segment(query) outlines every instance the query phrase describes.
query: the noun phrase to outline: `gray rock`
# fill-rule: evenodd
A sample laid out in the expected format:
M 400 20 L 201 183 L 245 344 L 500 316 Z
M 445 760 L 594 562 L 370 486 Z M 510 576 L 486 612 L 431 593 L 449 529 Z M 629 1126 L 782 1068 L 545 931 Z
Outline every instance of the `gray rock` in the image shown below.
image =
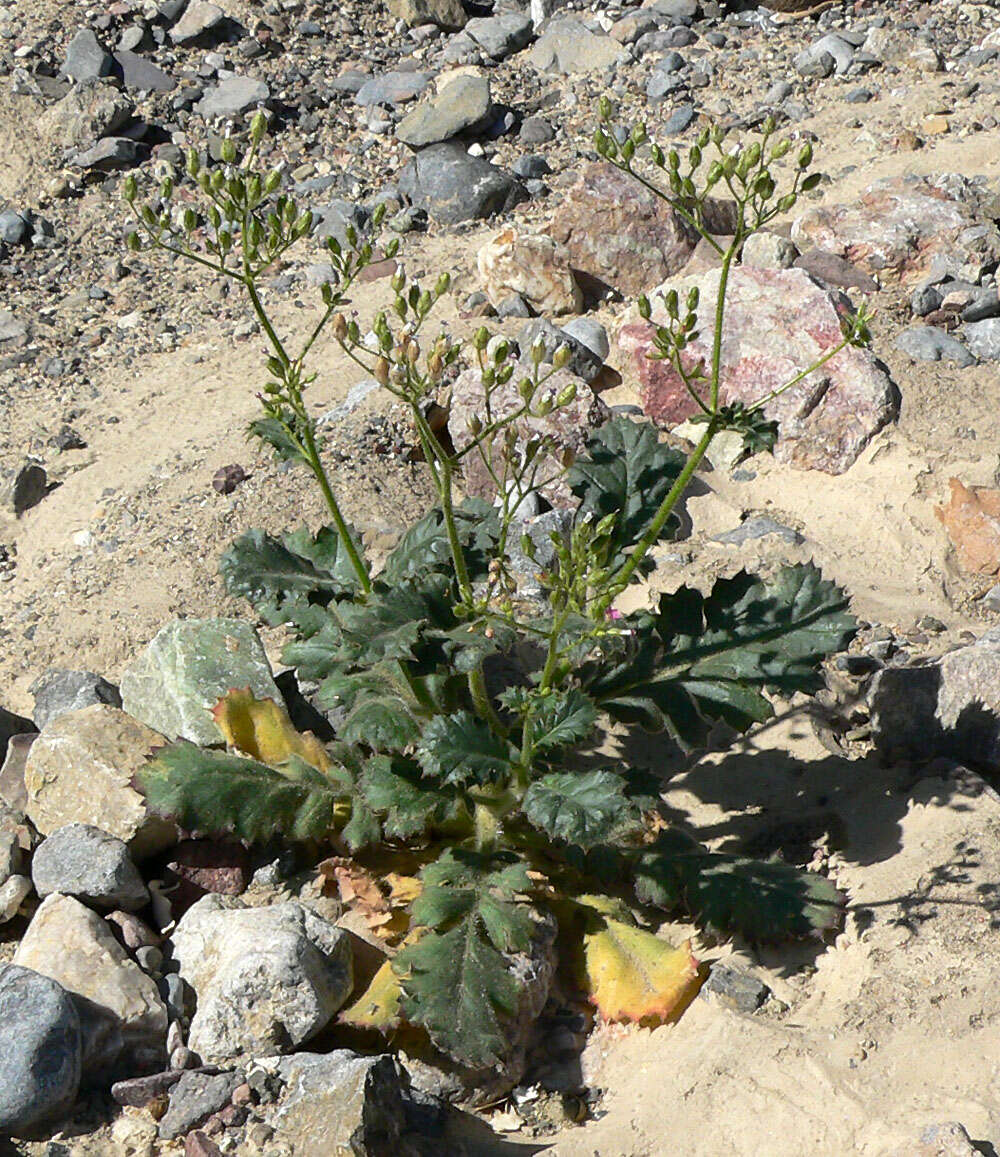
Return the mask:
M 186 1070 L 170 1090 L 168 1110 L 159 1121 L 158 1134 L 161 1139 L 172 1140 L 196 1128 L 229 1103 L 233 1092 L 243 1081 L 243 1074 L 237 1071 L 214 1074 Z
M 400 1144 L 407 1129 L 407 1109 L 411 1096 L 407 1075 L 392 1055 L 366 1057 L 340 1048 L 327 1054 L 299 1053 L 289 1057 L 266 1058 L 258 1062 L 264 1073 L 272 1074 L 285 1083 L 284 1093 L 267 1117 L 280 1136 L 304 1157 L 322 1157 L 339 1152 L 373 1156 L 400 1152 Z
M 514 12 L 503 12 L 491 17 L 475 18 L 468 21 L 463 33 L 472 39 L 494 60 L 501 60 L 521 50 L 529 44 L 533 35 L 533 27 L 530 17 Z
M 350 244 L 347 235 L 348 226 L 354 229 L 358 237 L 362 236 L 368 228 L 371 216 L 363 206 L 345 199 L 338 198 L 323 205 L 313 207 L 313 236 L 322 241 L 333 236 L 341 246 L 346 247 Z
M 927 760 L 942 755 L 976 768 L 994 768 L 1000 758 L 1000 627 L 988 631 L 976 642 L 949 652 L 935 661 L 917 666 L 884 668 L 874 678 L 869 696 L 874 740 L 879 750 L 889 759 Z
M 849 70 L 854 60 L 856 47 L 843 38 L 835 34 L 828 34 L 812 45 L 808 51 L 814 59 L 826 54 L 833 58 L 836 75 L 842 75 Z
M 741 263 L 759 268 L 782 269 L 791 268 L 799 255 L 799 250 L 790 239 L 768 231 L 763 231 L 751 235 L 744 244 L 741 256 Z
M 939 308 L 943 300 L 943 293 L 938 286 L 925 284 L 918 287 L 911 297 L 911 310 L 914 316 L 923 317 Z
M 714 537 L 713 541 L 729 545 L 741 545 L 746 542 L 770 536 L 775 536 L 786 542 L 797 544 L 803 541 L 802 537 L 795 531 L 766 516 L 747 518 L 739 527 Z
M 401 193 L 416 207 L 425 210 L 432 219 L 444 224 L 451 224 L 488 217 L 508 211 L 527 198 L 527 192 L 519 180 L 481 158 L 469 156 L 461 144 L 452 141 L 430 146 L 418 152 L 400 176 L 398 184 Z
M 700 0 L 654 0 L 649 7 L 653 12 L 661 14 L 678 24 L 691 24 L 699 14 Z
M 20 875 L 13 875 L 8 878 L 4 884 L 0 886 L 0 925 L 15 918 L 20 913 L 21 907 L 32 891 L 32 886 L 30 878 Z
M 490 121 L 492 107 L 489 81 L 484 77 L 463 75 L 458 77 L 428 99 L 423 101 L 397 124 L 396 137 L 414 149 L 448 140 L 463 134 L 473 135 Z
M 511 167 L 513 173 L 526 181 L 543 177 L 551 173 L 551 168 L 545 158 L 536 154 L 517 158 Z
M 34 698 L 33 718 L 37 727 L 42 729 L 52 720 L 69 711 L 101 703 L 121 708 L 121 698 L 118 688 L 96 673 L 87 671 L 75 671 L 52 668 L 35 680 L 28 689 Z
M 173 934 L 173 953 L 181 976 L 197 993 L 197 1010 L 191 1022 L 188 1045 L 206 1061 L 288 1052 L 315 1036 L 349 997 L 353 984 L 350 936 L 296 901 L 249 909 L 233 898 L 213 895 L 204 896 L 183 915 Z
M 53 893 L 70 895 L 98 909 L 136 911 L 149 901 L 149 893 L 123 841 L 91 825 L 77 823 L 60 828 L 44 839 L 34 853 L 31 871 L 33 883 L 39 896 L 43 898 Z
M 9 827 L 0 827 L 0 886 L 13 876 L 20 873 L 23 859 L 23 854 L 13 823 Z M 10 814 L 0 808 L 0 823 Z
M 770 993 L 770 989 L 764 982 L 744 971 L 718 961 L 711 968 L 709 976 L 702 989 L 702 994 L 710 994 L 732 1009 L 747 1014 L 755 1012 L 764 1002 Z
M 135 52 L 120 47 L 114 54 L 114 59 L 121 71 L 123 81 L 126 87 L 144 92 L 163 92 L 172 91 L 176 86 L 176 81 L 166 72 Z
M 537 32 L 546 20 L 550 18 L 560 9 L 566 6 L 567 0 L 530 0 L 530 14 L 534 28 Z
M 245 76 L 230 76 L 208 91 L 202 99 L 194 106 L 194 110 L 206 119 L 232 118 L 243 114 L 267 101 L 270 95 L 270 90 L 266 82 Z
M 42 466 L 36 462 L 28 461 L 13 470 L 0 474 L 0 505 L 18 517 L 39 503 L 48 491 L 47 474 Z
M 573 512 L 566 510 L 551 510 L 529 517 L 519 517 L 511 527 L 509 558 L 511 570 L 518 578 L 518 595 L 523 598 L 539 598 L 544 591 L 537 577 L 539 571 L 551 566 L 556 556 L 556 548 L 551 536 L 554 532 L 566 539 L 573 523 Z M 534 558 L 529 558 L 520 547 L 523 534 L 528 534 L 533 546 Z
M 30 240 L 31 226 L 24 216 L 11 208 L 0 213 L 0 242 L 9 245 L 18 245 L 25 244 Z
M 133 102 L 110 81 L 101 81 L 77 86 L 43 112 L 40 118 L 46 134 L 69 150 L 87 149 L 102 138 L 122 133 L 135 112 Z
M 132 168 L 140 162 L 140 148 L 137 142 L 129 138 L 121 137 L 106 137 L 91 147 L 73 154 L 69 159 L 69 164 L 84 169 L 102 172 L 108 172 Z
M 32 733 L 37 729 L 32 721 L 17 714 L 0 707 L 0 761 L 5 761 L 9 742 L 14 736 Z
M 0 1134 L 22 1135 L 69 1112 L 75 1100 L 81 1076 L 81 1028 L 76 1008 L 71 998 L 55 981 L 30 969 L 8 964 L 0 964 Z
M 610 354 L 610 344 L 608 335 L 604 326 L 592 318 L 584 317 L 579 317 L 564 324 L 561 328 L 563 333 L 590 351 L 604 363 Z
M 975 322 L 1000 317 L 1000 295 L 995 287 L 985 287 L 975 291 L 973 298 L 967 306 L 962 310 L 961 317 L 964 322 Z
M 545 347 L 542 364 L 550 365 L 557 349 L 562 345 L 568 345 L 571 351 L 566 370 L 588 382 L 593 381 L 601 370 L 604 359 L 599 357 L 597 353 L 565 329 L 560 329 L 544 318 L 537 318 L 530 321 L 519 330 L 517 338 L 523 366 L 530 364 L 531 350 L 536 341 L 542 340 Z
M 698 114 L 693 104 L 685 103 L 678 106 L 663 123 L 662 132 L 669 136 L 678 135 L 686 130 L 693 122 Z
M 968 348 L 975 357 L 981 360 L 990 361 L 1000 360 L 1000 318 L 990 318 L 986 320 L 971 323 L 964 326 L 963 333 Z
M 519 139 L 527 144 L 541 144 L 549 142 L 555 138 L 555 130 L 549 121 L 543 117 L 529 117 L 524 120 L 519 131 Z
M 172 739 L 181 737 L 203 745 L 219 743 L 222 737 L 210 711 L 230 689 L 249 687 L 256 697 L 282 702 L 258 634 L 245 622 L 229 619 L 178 620 L 162 628 L 143 652 L 123 672 L 120 691 L 125 712 Z
M 113 64 L 113 58 L 99 41 L 92 29 L 82 29 L 69 42 L 62 69 L 65 75 L 78 82 L 92 81 L 110 74 Z
M 170 1090 L 180 1080 L 182 1072 L 174 1070 L 166 1070 L 162 1072 L 142 1077 L 126 1079 L 113 1084 L 110 1091 L 113 1099 L 119 1105 L 141 1108 Z
M 609 37 L 592 33 L 580 21 L 573 19 L 560 19 L 547 26 L 542 36 L 536 41 L 529 55 L 529 62 L 537 71 L 548 74 L 565 75 L 600 71 L 617 66 L 629 59 L 628 50 Z
M 188 45 L 197 41 L 222 24 L 225 19 L 225 13 L 222 8 L 205 0 L 190 0 L 181 17 L 170 31 L 170 38 L 175 45 Z
M 902 332 L 896 339 L 895 347 L 916 360 L 929 361 L 951 361 L 960 367 L 964 367 L 975 364 L 976 358 L 963 343 L 943 331 L 931 326 L 914 326 Z
M 83 1037 L 83 1081 L 106 1086 L 115 1079 L 163 1070 L 165 1064 L 166 1010 L 153 982 L 121 947 L 105 921 L 72 897 L 55 894 L 46 898 L 38 908 L 16 951 L 13 963 L 33 969 L 59 983 L 75 1000 Z
M 387 104 L 394 105 L 404 103 L 414 99 L 423 93 L 435 75 L 429 72 L 390 72 L 381 74 L 366 81 L 356 93 L 355 100 L 358 105 L 365 107 Z

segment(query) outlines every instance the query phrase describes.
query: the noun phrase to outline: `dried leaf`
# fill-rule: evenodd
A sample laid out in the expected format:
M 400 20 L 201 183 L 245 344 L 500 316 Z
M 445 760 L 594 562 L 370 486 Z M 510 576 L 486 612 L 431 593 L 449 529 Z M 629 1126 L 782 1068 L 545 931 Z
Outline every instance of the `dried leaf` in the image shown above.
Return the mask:
M 376 931 L 392 919 L 392 910 L 375 877 L 366 869 L 353 860 L 345 857 L 331 857 L 318 864 L 318 871 L 325 880 L 334 882 L 342 902 L 353 909 L 360 911 L 369 927 Z
M 388 1032 L 397 1027 L 401 1022 L 400 1002 L 401 990 L 400 981 L 392 967 L 391 960 L 387 959 L 376 972 L 365 992 L 350 1006 L 340 1014 L 338 1022 L 358 1028 L 365 1028 Z
M 270 699 L 257 699 L 249 688 L 232 690 L 218 702 L 213 710 L 213 716 L 228 744 L 249 756 L 269 765 L 280 765 L 293 756 L 298 756 L 313 767 L 323 771 L 329 770 L 331 762 L 323 745 L 311 732 L 301 733 L 296 730 L 283 706 Z
M 642 928 L 603 916 L 584 937 L 585 971 L 592 1001 L 606 1019 L 616 1021 L 639 1021 L 647 1023 L 664 1023 L 679 1015 L 699 985 L 698 965 L 690 950 L 690 940 L 677 949 Z
M 423 882 L 415 876 L 402 875 L 391 871 L 384 878 L 384 882 L 389 888 L 389 900 L 395 906 L 403 906 L 411 903 L 418 898 L 423 890 Z

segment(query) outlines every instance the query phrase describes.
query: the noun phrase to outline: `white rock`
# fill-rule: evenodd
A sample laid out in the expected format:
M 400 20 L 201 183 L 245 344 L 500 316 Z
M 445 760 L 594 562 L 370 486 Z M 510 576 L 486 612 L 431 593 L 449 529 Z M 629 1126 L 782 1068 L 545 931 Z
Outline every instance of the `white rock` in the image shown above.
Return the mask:
M 483 288 L 495 306 L 513 293 L 520 295 L 540 314 L 579 313 L 583 307 L 583 293 L 567 262 L 552 239 L 544 235 L 522 234 L 508 227 L 496 235 L 479 250 L 477 264 Z

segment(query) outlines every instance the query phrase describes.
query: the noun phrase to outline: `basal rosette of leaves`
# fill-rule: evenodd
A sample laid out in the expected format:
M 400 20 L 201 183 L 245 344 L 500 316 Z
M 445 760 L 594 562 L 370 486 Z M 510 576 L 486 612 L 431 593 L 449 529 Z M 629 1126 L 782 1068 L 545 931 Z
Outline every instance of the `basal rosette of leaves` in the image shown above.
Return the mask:
M 754 452 L 777 436 L 757 405 L 737 411 L 719 404 L 719 356 L 728 272 L 744 241 L 808 185 L 808 156 L 801 154 L 790 192 L 779 195 L 769 167 L 789 151 L 766 124 L 760 139 L 731 150 L 722 132 L 704 133 L 685 163 L 651 146 L 652 163 L 668 175 L 663 195 L 698 228 L 707 191 L 723 182 L 738 206 L 736 234 L 724 254 L 713 365 L 690 370 L 680 355 L 696 330 L 698 300 L 667 303 L 672 322 L 657 333 L 658 356 L 672 358 L 699 403 L 706 434 L 689 456 L 665 447 L 651 424 L 618 417 L 593 432 L 582 454 L 566 456 L 545 436 L 518 437 L 517 422 L 567 406 L 574 388 L 548 385 L 569 354 L 533 348 L 521 363 L 483 328 L 464 345 L 442 329 L 428 339 L 424 331 L 448 278 L 428 291 L 396 271 L 391 308 L 375 318 L 370 339 L 342 311 L 356 276 L 374 258 L 374 240 L 349 231 L 347 247 L 327 243 L 335 278 L 322 289 L 323 313 L 297 349 L 277 332 L 256 288 L 260 273 L 309 232 L 311 222 L 256 160 L 266 125 L 259 116 L 250 127 L 244 156 L 227 140 L 221 167 L 209 172 L 193 153 L 187 178 L 205 197 L 203 209 L 171 209 L 172 183 L 152 203 L 136 208 L 136 186 L 125 186 L 146 245 L 206 264 L 244 287 L 271 347 L 261 414 L 250 433 L 313 473 L 331 515 L 330 524 L 277 537 L 254 530 L 235 541 L 220 565 L 229 592 L 247 599 L 261 620 L 292 632 L 283 660 L 318 689 L 314 700 L 336 724 L 336 743 L 296 733 L 281 707 L 234 692 L 215 711 L 226 749 L 175 743 L 161 751 L 138 778 L 151 808 L 195 832 L 233 834 L 252 844 L 277 837 L 321 846 L 330 842 L 393 873 L 396 858 L 418 852 L 422 866 L 407 899 L 406 939 L 346 1016 L 347 1022 L 389 1029 L 403 1021 L 423 1027 L 440 1050 L 473 1069 L 500 1063 L 519 993 L 512 959 L 529 949 L 540 911 L 555 914 L 572 941 L 579 977 L 605 1016 L 642 1021 L 669 1019 L 697 983 L 697 967 L 686 947 L 672 948 L 649 930 L 663 915 L 682 911 L 717 933 L 760 941 L 830 932 L 841 922 L 844 898 L 831 881 L 782 863 L 711 851 L 664 821 L 656 778 L 606 753 L 609 728 L 667 732 L 685 750 L 697 749 L 720 724 L 740 733 L 773 717 L 772 699 L 818 689 L 822 661 L 848 643 L 856 627 L 843 594 L 811 565 L 786 567 L 765 579 L 742 572 L 703 591 L 687 585 L 630 614 L 615 610 L 615 599 L 651 569 L 650 549 L 677 532 L 676 508 L 715 434 L 736 427 Z M 344 352 L 407 406 L 439 503 L 405 533 L 378 571 L 374 569 L 345 518 L 324 466 L 320 430 L 306 403 L 310 350 L 328 326 Z M 544 565 L 530 537 L 519 538 L 518 509 L 555 477 L 562 477 L 574 506 Z M 478 367 L 485 396 L 483 413 L 443 439 L 426 418 L 430 401 L 449 409 L 451 380 L 463 362 Z M 462 467 L 474 454 L 497 483 L 495 504 L 461 497 Z M 646 132 L 640 125 L 621 147 L 602 129 L 597 150 L 631 173 Z M 513 546 L 537 564 L 542 600 L 520 598 Z M 864 314 L 845 324 L 843 344 L 863 341 Z M 498 390 L 514 381 L 518 403 L 501 408 Z M 700 186 L 696 179 L 712 147 L 719 153 Z

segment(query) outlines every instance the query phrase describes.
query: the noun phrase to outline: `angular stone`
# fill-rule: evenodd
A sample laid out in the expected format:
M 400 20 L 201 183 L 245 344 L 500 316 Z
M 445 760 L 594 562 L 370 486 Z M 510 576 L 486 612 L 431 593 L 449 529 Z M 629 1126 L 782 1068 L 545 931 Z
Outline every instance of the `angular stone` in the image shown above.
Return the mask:
M 994 575 L 1000 573 L 1000 490 L 983 487 L 967 487 L 958 478 L 950 478 L 950 497 L 946 505 L 935 508 L 936 515 L 943 524 L 963 569 L 971 573 Z
M 173 739 L 181 737 L 202 745 L 219 744 L 223 738 L 211 714 L 216 703 L 232 689 L 249 688 L 256 697 L 282 701 L 257 631 L 244 621 L 229 619 L 186 619 L 167 624 L 123 673 L 120 686 L 124 711 Z
M 296 1048 L 317 1034 L 349 997 L 353 984 L 351 947 L 348 934 L 295 901 L 264 908 L 248 908 L 235 899 L 209 895 L 198 902 L 181 918 L 173 934 L 173 953 L 182 977 L 197 993 L 197 1010 L 192 1020 L 188 1044 L 206 1061 L 285 1052 Z
M 963 334 L 969 350 L 975 357 L 985 361 L 994 361 L 1000 359 L 1000 318 L 994 317 L 968 324 L 964 327 Z
M 106 137 L 88 149 L 78 152 L 69 158 L 69 164 L 79 168 L 101 172 L 110 172 L 134 167 L 141 160 L 139 145 L 132 138 L 118 137 Z
M 170 1090 L 181 1078 L 182 1072 L 178 1070 L 166 1070 L 162 1072 L 141 1077 L 125 1079 L 114 1083 L 110 1089 L 113 1100 L 119 1105 L 141 1108 Z
M 604 359 L 596 352 L 587 346 L 570 332 L 569 326 L 560 328 L 542 317 L 527 321 L 518 331 L 517 340 L 520 351 L 519 366 L 516 376 L 519 380 L 533 371 L 532 351 L 540 340 L 544 348 L 541 359 L 542 366 L 551 366 L 556 351 L 562 346 L 569 347 L 570 355 L 565 367 L 568 373 L 581 378 L 589 384 L 600 374 Z
M 97 704 L 106 704 L 121 708 L 121 698 L 117 688 L 98 674 L 87 671 L 75 671 L 51 668 L 33 682 L 28 689 L 34 698 L 33 719 L 40 730 L 60 715 L 70 711 Z
M 428 72 L 389 72 L 374 77 L 362 84 L 355 96 L 355 102 L 362 107 L 368 107 L 385 104 L 395 105 L 412 100 L 423 93 L 435 75 Z
M 390 13 L 410 26 L 432 24 L 447 31 L 458 31 L 466 25 L 467 17 L 461 0 L 389 0 L 388 5 Z
M 98 909 L 136 911 L 149 902 L 149 893 L 122 840 L 90 825 L 77 823 L 57 829 L 43 841 L 34 852 L 31 871 L 36 893 L 43 898 L 55 892 L 72 896 Z
M 529 62 L 537 71 L 548 74 L 563 75 L 601 71 L 613 67 L 630 59 L 626 49 L 610 37 L 591 33 L 579 20 L 562 18 L 547 26 L 529 53 Z
M 841 342 L 841 314 L 850 304 L 828 293 L 801 270 L 766 270 L 737 266 L 731 271 L 727 294 L 722 352 L 721 397 L 724 404 L 737 401 L 751 405 L 782 386 Z M 848 469 L 874 434 L 898 414 L 898 394 L 890 378 L 869 351 L 848 346 L 808 377 L 769 403 L 763 412 L 780 425 L 775 458 L 803 468 L 839 474 Z M 637 382 L 645 412 L 667 429 L 693 415 L 697 408 L 679 375 L 667 361 L 650 360 L 655 327 L 669 320 L 660 294 L 675 287 L 682 303 L 693 286 L 700 290 L 700 337 L 686 348 L 686 366 L 711 363 L 715 306 L 721 271 L 713 271 L 672 281 L 649 293 L 653 308 L 651 323 L 633 314 L 620 328 L 617 341 L 625 362 L 624 368 Z
M 698 234 L 679 218 L 668 205 L 609 164 L 600 162 L 588 166 L 557 209 L 547 231 L 557 243 L 565 248 L 573 267 L 629 296 L 634 296 L 680 271 L 695 250 Z
M 0 505 L 18 517 L 38 504 L 45 496 L 48 490 L 48 480 L 46 472 L 39 463 L 28 461 L 21 466 L 0 475 Z
M 172 1140 L 203 1124 L 208 1118 L 228 1104 L 235 1088 L 243 1082 L 243 1074 L 235 1072 L 213 1074 L 191 1071 L 185 1071 L 171 1090 L 168 1109 L 159 1122 L 158 1134 L 161 1139 Z
M 18 916 L 22 905 L 32 891 L 32 884 L 30 878 L 20 875 L 12 875 L 0 887 L 0 924 L 6 923 Z
M 70 823 L 88 823 L 126 841 L 133 856 L 140 859 L 170 845 L 176 838 L 175 826 L 148 814 L 144 799 L 131 784 L 133 776 L 144 765 L 153 749 L 165 745 L 165 738 L 112 706 L 97 705 L 64 714 L 53 721 L 35 741 L 25 763 L 26 813 L 40 833 L 46 835 Z
M 832 252 L 887 283 L 920 281 L 933 270 L 977 282 L 984 270 L 1000 261 L 1000 230 L 981 215 L 979 190 L 963 178 L 947 175 L 936 180 L 911 176 L 889 177 L 870 186 L 859 198 L 849 203 L 807 210 L 793 223 L 792 238 L 802 250 L 814 245 Z
M 917 360 L 954 362 L 959 368 L 975 364 L 976 358 L 958 339 L 932 326 L 913 326 L 900 333 L 895 342 L 896 348 Z
M 759 268 L 778 269 L 786 269 L 792 267 L 799 254 L 797 247 L 790 239 L 768 231 L 762 231 L 750 236 L 744 244 L 740 260 L 745 265 Z
M 222 8 L 205 0 L 190 0 L 181 17 L 170 31 L 170 38 L 175 45 L 187 45 L 195 42 L 220 25 L 225 19 L 225 13 Z
M 444 224 L 454 224 L 507 212 L 529 196 L 519 180 L 482 158 L 470 156 L 460 143 L 452 141 L 430 146 L 418 152 L 401 174 L 398 181 L 399 190 L 415 208 L 423 209 L 435 220 Z
M 822 249 L 814 247 L 799 256 L 794 263 L 794 267 L 802 269 L 818 280 L 832 287 L 845 289 L 857 288 L 867 293 L 875 293 L 879 284 L 871 277 L 841 257 Z
M 78 82 L 95 80 L 108 75 L 111 70 L 113 62 L 112 56 L 99 41 L 92 29 L 81 29 L 69 42 L 62 70 L 65 75 Z
M 266 82 L 245 76 L 230 76 L 208 91 L 200 101 L 194 106 L 194 110 L 206 119 L 214 119 L 238 117 L 269 100 L 270 90 Z
M 608 419 L 608 409 L 587 384 L 564 369 L 555 372 L 541 389 L 536 401 L 546 397 L 554 398 L 562 389 L 572 384 L 577 388 L 573 401 L 544 417 L 526 416 L 512 424 L 521 450 L 530 438 L 551 435 L 555 441 L 555 453 L 541 458 L 540 475 L 557 475 L 560 460 L 567 450 L 581 451 L 591 430 Z M 470 439 L 468 422 L 475 415 L 481 419 L 485 413 L 485 396 L 478 368 L 463 371 L 454 383 L 449 428 L 457 447 L 461 447 Z M 479 454 L 469 454 L 466 459 L 464 482 L 467 493 L 494 502 L 497 498 L 496 485 Z M 501 418 L 521 408 L 522 402 L 516 386 L 523 375 L 516 370 L 510 381 L 495 388 L 490 396 L 494 418 Z M 562 478 L 542 488 L 541 494 L 555 507 L 571 505 L 572 498 L 567 484 Z M 499 458 L 501 447 L 498 441 L 487 451 L 496 471 L 503 471 Z
M 68 994 L 53 980 L 31 969 L 9 964 L 0 964 L 0 1134 L 20 1136 L 69 1112 L 75 1100 L 81 1076 L 81 1029 L 76 1007 Z
M 487 123 L 492 109 L 489 82 L 484 76 L 461 75 L 440 88 L 438 92 L 418 105 L 399 122 L 396 129 L 396 138 L 411 147 L 418 148 L 447 140 L 465 133 L 473 134 Z
M 952 1121 L 929 1125 L 921 1131 L 919 1141 L 915 1147 L 907 1147 L 906 1157 L 975 1157 L 982 1153 L 982 1148 L 974 1143 L 968 1132 L 960 1123 Z
M 135 109 L 132 101 L 108 82 L 72 88 L 65 96 L 43 112 L 39 118 L 43 132 L 57 144 L 66 149 L 84 149 L 103 137 L 115 135 L 128 123 Z
M 874 740 L 879 751 L 889 760 L 914 759 L 922 762 L 940 756 L 992 772 L 1000 758 L 1000 628 L 993 628 L 973 644 L 956 649 L 929 663 L 916 666 L 883 668 L 874 678 L 869 696 Z
M 9 743 L 15 736 L 34 733 L 36 729 L 35 725 L 31 720 L 0 707 L 0 760 L 5 760 Z
M 266 1058 L 257 1064 L 284 1081 L 287 1087 L 280 1101 L 267 1115 L 281 1138 L 292 1146 L 297 1157 L 329 1157 L 333 1154 L 381 1155 L 399 1152 L 400 1141 L 407 1128 L 406 1104 L 409 1094 L 409 1079 L 391 1055 L 367 1057 L 340 1048 L 327 1054 L 299 1053 L 288 1057 Z
M 477 263 L 480 282 L 494 306 L 513 293 L 519 294 L 539 314 L 581 313 L 584 303 L 583 292 L 552 238 L 543 235 L 520 233 L 513 228 L 506 228 L 491 239 L 478 251 Z
M 471 38 L 494 60 L 502 60 L 526 47 L 532 38 L 533 30 L 530 17 L 514 12 L 501 12 L 491 17 L 482 17 L 469 20 L 464 29 L 465 35 Z
M 75 999 L 83 1036 L 83 1077 L 86 1082 L 105 1086 L 115 1079 L 163 1070 L 166 1059 L 167 1012 L 152 979 L 126 954 L 103 919 L 72 897 L 55 894 L 45 899 L 37 910 L 15 954 L 14 963 L 32 969 L 56 981 Z
M 718 962 L 712 966 L 709 976 L 701 991 L 701 997 L 711 994 L 718 1000 L 734 1010 L 745 1014 L 752 1014 L 764 1003 L 770 992 L 768 986 L 758 978 L 740 969 Z
M 114 58 L 126 87 L 142 92 L 171 92 L 176 86 L 176 81 L 166 72 L 141 55 L 123 48 L 114 53 Z

